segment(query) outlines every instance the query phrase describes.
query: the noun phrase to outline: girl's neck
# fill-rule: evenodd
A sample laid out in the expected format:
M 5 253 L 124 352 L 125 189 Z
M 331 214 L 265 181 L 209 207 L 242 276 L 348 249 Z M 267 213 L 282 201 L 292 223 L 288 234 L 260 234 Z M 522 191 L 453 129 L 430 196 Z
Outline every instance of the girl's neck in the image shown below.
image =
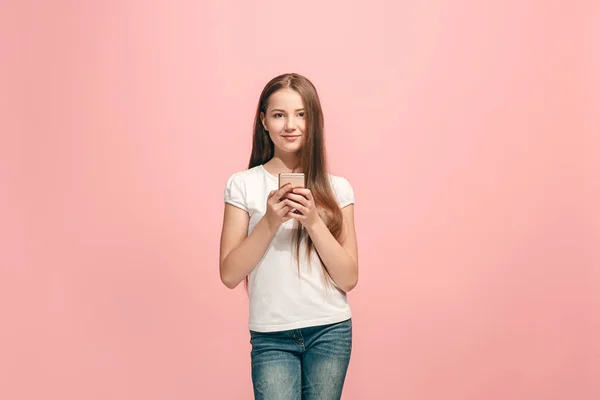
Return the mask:
M 300 171 L 294 171 L 294 167 L 298 164 L 298 159 L 296 155 L 291 155 L 287 157 L 283 158 L 276 155 L 264 165 L 272 174 L 277 175 L 280 173 L 291 172 L 302 172 Z

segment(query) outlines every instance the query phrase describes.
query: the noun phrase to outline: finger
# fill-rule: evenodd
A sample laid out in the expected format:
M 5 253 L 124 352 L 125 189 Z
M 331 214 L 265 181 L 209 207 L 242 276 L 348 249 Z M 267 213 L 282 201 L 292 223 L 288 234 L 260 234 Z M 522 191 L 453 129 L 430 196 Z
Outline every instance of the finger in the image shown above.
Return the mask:
M 312 201 L 313 199 L 312 193 L 311 193 L 310 189 L 302 188 L 296 188 L 293 190 L 293 194 L 294 193 L 300 194 L 306 197 L 307 199 Z
M 302 221 L 305 220 L 306 220 L 307 217 L 305 215 L 301 214 L 297 214 L 292 211 L 288 212 L 287 216 L 290 218 Z
M 281 201 L 280 201 L 274 205 L 274 209 L 277 211 L 279 211 L 286 207 L 289 207 L 289 204 L 286 203 L 286 199 L 281 199 Z
M 269 200 L 274 194 L 275 192 L 276 194 L 276 190 L 273 190 L 272 192 L 271 190 L 268 196 Z
M 284 200 L 285 204 L 286 204 L 292 208 L 297 210 L 301 212 L 302 214 L 306 214 L 308 213 L 308 209 L 302 205 L 291 200 L 286 200 L 288 199 Z
M 284 194 L 288 192 L 292 189 L 292 185 L 289 183 L 288 183 L 278 190 L 276 191 L 275 196 L 277 196 L 277 199 L 281 199 L 281 198 Z
M 291 208 L 287 206 L 284 206 L 284 207 L 278 210 L 276 210 L 276 215 L 280 218 L 282 218 L 286 216 L 291 210 Z
M 287 200 L 288 199 L 294 201 L 307 207 L 308 207 L 310 203 L 307 198 L 302 195 L 290 193 L 286 195 Z

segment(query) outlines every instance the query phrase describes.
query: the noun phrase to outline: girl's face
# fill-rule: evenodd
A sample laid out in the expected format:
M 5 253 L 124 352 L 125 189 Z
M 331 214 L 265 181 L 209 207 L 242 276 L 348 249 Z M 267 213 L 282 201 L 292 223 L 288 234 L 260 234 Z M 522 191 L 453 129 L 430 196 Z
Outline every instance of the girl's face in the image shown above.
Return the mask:
M 287 153 L 295 153 L 300 150 L 306 139 L 306 123 L 304 106 L 302 98 L 299 93 L 292 89 L 286 88 L 277 91 L 272 94 L 269 99 L 266 113 L 261 113 L 261 119 L 263 124 L 275 146 L 275 152 L 279 151 Z

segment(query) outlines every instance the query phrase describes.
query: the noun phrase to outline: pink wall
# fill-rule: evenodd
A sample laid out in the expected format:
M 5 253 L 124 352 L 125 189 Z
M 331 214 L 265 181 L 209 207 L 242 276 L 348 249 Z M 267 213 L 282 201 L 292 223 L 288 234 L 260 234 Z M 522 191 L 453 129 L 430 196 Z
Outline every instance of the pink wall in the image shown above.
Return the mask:
M 120 1 L 1 2 L 0 12 L 0 399 L 251 399 L 246 295 L 241 287 L 231 292 L 219 282 L 217 257 L 226 177 L 246 166 L 255 102 L 264 83 L 276 74 L 293 70 L 307 75 L 318 87 L 324 105 L 332 172 L 346 176 L 354 186 L 361 269 L 360 284 L 349 297 L 355 313 L 355 344 L 344 399 L 481 400 L 600 399 L 600 212 L 600 76 L 600 3 L 591 1 L 414 1 L 322 2 L 238 1 Z

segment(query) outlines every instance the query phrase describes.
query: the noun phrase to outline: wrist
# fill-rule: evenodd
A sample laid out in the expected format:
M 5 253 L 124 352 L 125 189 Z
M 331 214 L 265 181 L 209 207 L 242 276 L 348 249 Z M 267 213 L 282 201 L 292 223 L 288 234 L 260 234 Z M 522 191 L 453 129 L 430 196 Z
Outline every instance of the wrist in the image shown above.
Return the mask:
M 280 225 L 274 224 L 270 221 L 269 220 L 266 215 L 261 219 L 260 223 L 262 223 L 264 227 L 269 233 L 272 236 L 274 236 L 278 230 Z
M 324 226 L 325 227 L 326 227 L 325 223 L 321 217 L 321 216 L 317 214 L 317 215 L 314 219 L 314 220 L 308 223 L 304 224 L 305 228 L 309 234 L 310 236 L 315 231 L 319 229 Z

